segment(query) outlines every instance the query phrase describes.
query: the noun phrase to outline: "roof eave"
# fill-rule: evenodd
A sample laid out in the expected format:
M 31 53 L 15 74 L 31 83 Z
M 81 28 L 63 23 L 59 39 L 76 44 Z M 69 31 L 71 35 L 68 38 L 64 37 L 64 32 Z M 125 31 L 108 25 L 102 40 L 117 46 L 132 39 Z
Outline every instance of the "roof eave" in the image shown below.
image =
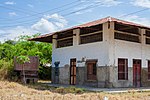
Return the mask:
M 126 21 L 115 18 L 108 16 L 110 17 L 108 17 L 98 20 L 84 24 L 77 26 L 66 29 L 51 33 L 44 35 L 39 36 L 34 38 L 28 39 L 30 41 L 34 41 L 45 42 L 52 43 L 52 38 L 53 40 L 52 36 L 59 33 L 66 31 L 77 29 L 88 27 L 90 27 L 96 25 L 105 23 L 110 22 L 115 22 L 128 25 L 134 26 L 145 29 L 150 29 L 150 27 L 145 26 L 131 22 Z

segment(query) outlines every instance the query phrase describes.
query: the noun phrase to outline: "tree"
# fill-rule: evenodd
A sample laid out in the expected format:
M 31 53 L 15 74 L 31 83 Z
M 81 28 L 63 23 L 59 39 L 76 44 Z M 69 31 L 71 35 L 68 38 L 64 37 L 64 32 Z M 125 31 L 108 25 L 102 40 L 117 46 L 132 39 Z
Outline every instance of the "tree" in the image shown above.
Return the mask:
M 8 62 L 11 61 L 13 61 L 14 57 L 16 56 L 16 57 L 24 55 L 29 56 L 38 56 L 40 61 L 40 66 L 42 67 L 43 66 L 48 63 L 51 63 L 52 47 L 53 46 L 49 43 L 36 42 L 32 41 L 28 41 L 27 42 L 28 38 L 32 38 L 40 35 L 39 33 L 31 36 L 26 36 L 28 35 L 23 36 L 23 35 L 18 38 L 19 39 L 13 40 L 8 40 L 3 43 L 0 44 L 0 60 L 6 59 L 4 60 Z M 38 72 L 41 72 L 43 71 L 46 72 L 41 68 L 39 69 L 40 71 Z M 52 73 L 47 73 L 50 74 Z
M 27 56 L 25 56 L 21 55 L 23 56 L 18 56 L 16 60 L 17 60 L 17 62 L 23 65 L 22 68 L 23 73 L 22 71 L 24 83 L 26 84 L 26 81 L 24 68 L 25 66 L 24 65 L 25 63 L 30 61 L 29 57 Z
M 5 42 L 5 43 L 13 45 L 15 45 L 16 42 L 13 40 L 8 40 L 6 41 Z

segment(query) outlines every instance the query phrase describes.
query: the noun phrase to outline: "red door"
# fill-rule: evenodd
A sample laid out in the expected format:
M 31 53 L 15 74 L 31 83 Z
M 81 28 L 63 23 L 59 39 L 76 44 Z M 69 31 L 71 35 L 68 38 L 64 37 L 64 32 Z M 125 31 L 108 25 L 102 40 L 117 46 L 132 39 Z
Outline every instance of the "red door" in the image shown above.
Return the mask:
M 71 85 L 75 85 L 76 83 L 76 59 L 70 59 L 70 83 Z
M 133 85 L 136 87 L 140 87 L 141 85 L 141 60 L 134 59 L 133 62 Z

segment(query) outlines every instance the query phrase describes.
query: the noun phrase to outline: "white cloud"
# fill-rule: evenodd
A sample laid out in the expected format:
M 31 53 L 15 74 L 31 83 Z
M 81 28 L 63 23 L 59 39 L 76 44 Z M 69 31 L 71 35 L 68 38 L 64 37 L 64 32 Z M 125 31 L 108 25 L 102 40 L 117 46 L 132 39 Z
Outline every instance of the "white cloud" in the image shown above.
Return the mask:
M 39 31 L 43 33 L 53 32 L 60 29 L 64 28 L 67 24 L 67 21 L 64 19 L 65 18 L 57 14 L 52 14 L 54 15 L 44 15 L 44 17 L 39 20 L 41 21 L 39 21 L 30 27 L 33 29 Z
M 9 12 L 9 14 L 8 12 L 9 16 L 16 16 L 18 15 L 14 12 Z
M 129 21 L 140 24 L 145 26 L 149 26 L 150 28 L 150 19 L 142 17 L 140 17 L 136 15 L 133 15 L 129 16 L 123 19 Z
M 8 1 L 3 4 L 9 5 L 13 5 L 16 4 L 16 3 L 12 1 Z
M 64 24 L 65 25 L 68 23 L 64 17 L 59 15 L 56 13 L 55 14 L 49 15 L 44 15 L 44 18 L 48 20 L 50 19 L 51 20 L 52 19 L 56 21 L 54 22 L 59 22 Z
M 14 39 L 21 35 L 31 35 L 37 33 L 37 31 L 35 31 L 30 28 L 25 27 L 21 26 L 17 26 L 17 27 L 9 29 L 5 30 L 7 29 L 1 30 L 0 31 L 0 41 L 4 42 L 5 40 Z
M 6 40 L 10 39 L 14 39 L 19 36 L 22 35 L 32 35 L 36 33 L 48 33 L 53 32 L 59 30 L 63 28 L 67 25 L 67 22 L 65 18 L 57 14 L 52 14 L 54 15 L 44 15 L 43 18 L 42 17 L 39 21 L 32 25 L 28 27 L 18 26 L 14 28 L 6 29 L 0 29 L 0 41 L 4 42 Z
M 133 0 L 131 3 L 136 6 L 145 7 L 146 8 L 150 8 L 150 0 Z
M 27 4 L 28 7 L 33 8 L 35 6 L 31 4 Z
M 38 31 L 45 33 L 55 31 L 56 29 L 53 23 L 48 21 L 49 20 L 47 20 L 43 18 L 35 24 L 34 25 L 33 24 L 31 28 Z

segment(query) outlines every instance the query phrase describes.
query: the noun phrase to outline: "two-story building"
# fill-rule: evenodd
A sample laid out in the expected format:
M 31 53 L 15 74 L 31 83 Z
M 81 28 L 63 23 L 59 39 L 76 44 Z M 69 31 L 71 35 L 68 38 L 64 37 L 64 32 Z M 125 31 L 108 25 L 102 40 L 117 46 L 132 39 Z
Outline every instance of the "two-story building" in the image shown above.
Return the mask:
M 73 84 L 84 85 L 98 87 L 131 87 L 150 86 L 150 27 L 148 27 L 130 22 L 117 19 L 112 17 L 108 17 L 102 19 L 91 22 L 60 31 L 30 39 L 31 41 L 35 41 L 48 42 L 53 44 L 52 59 L 52 82 L 62 84 Z

